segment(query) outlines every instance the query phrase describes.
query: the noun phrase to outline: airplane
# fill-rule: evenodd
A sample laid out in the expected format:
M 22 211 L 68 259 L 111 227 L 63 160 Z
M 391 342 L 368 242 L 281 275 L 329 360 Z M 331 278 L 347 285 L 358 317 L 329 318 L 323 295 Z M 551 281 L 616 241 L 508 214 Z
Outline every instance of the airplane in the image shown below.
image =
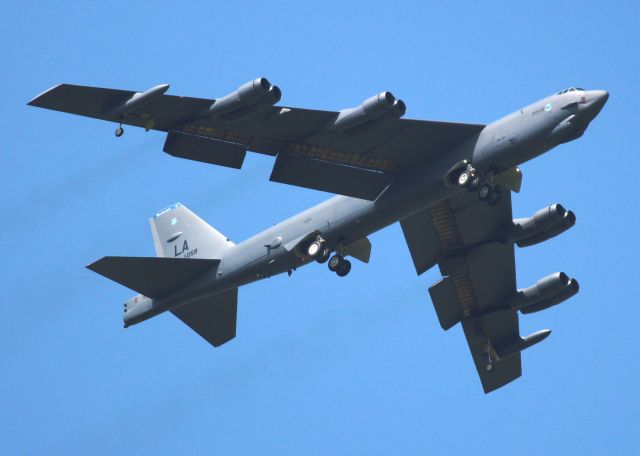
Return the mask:
M 275 156 L 271 181 L 333 193 L 334 197 L 261 232 L 237 245 L 178 202 L 149 218 L 157 257 L 106 256 L 86 267 L 139 293 L 124 304 L 124 328 L 134 325 L 168 310 L 216 348 L 236 337 L 238 287 L 313 263 L 328 263 L 329 270 L 344 278 L 352 268 L 347 256 L 368 263 L 372 246 L 367 236 L 399 221 L 418 276 L 437 264 L 443 278 L 428 289 L 440 324 L 445 331 L 461 322 L 485 394 L 521 377 L 521 352 L 546 338 L 551 330 L 542 330 L 521 338 L 518 313 L 531 314 L 559 304 L 578 293 L 579 282 L 561 271 L 548 275 L 527 288 L 516 289 L 515 246 L 525 247 L 541 243 L 571 228 L 576 220 L 574 213 L 554 203 L 525 218 L 512 218 L 511 192 L 519 192 L 523 176 L 518 166 L 562 144 L 580 138 L 610 96 L 605 90 L 564 89 L 487 125 L 404 119 L 405 103 L 387 91 L 371 97 L 356 107 L 335 111 L 312 110 L 275 105 L 281 98 L 281 90 L 263 77 L 242 84 L 236 91 L 215 100 L 167 95 L 168 83 L 140 92 L 60 84 L 31 99 L 28 105 L 116 122 L 116 137 L 124 135 L 123 124 L 167 133 L 163 150 L 175 157 L 240 169 L 248 151 Z

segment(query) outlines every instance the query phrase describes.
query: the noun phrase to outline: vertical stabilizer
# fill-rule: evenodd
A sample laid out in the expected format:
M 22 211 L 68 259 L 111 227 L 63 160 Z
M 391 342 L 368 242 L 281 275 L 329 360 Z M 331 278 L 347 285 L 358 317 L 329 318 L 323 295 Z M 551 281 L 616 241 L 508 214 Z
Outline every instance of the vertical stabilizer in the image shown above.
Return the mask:
M 162 210 L 150 219 L 150 223 L 157 256 L 173 258 L 199 258 L 220 259 L 226 250 L 236 245 L 180 203 L 177 203 Z

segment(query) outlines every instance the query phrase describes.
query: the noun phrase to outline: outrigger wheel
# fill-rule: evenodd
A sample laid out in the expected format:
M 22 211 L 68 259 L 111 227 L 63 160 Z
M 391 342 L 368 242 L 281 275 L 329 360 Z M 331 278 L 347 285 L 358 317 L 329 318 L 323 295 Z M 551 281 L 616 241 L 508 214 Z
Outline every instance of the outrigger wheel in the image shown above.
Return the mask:
M 124 130 L 121 124 L 120 124 L 118 128 L 115 131 L 115 136 L 117 137 L 121 137 L 123 135 L 124 131 Z

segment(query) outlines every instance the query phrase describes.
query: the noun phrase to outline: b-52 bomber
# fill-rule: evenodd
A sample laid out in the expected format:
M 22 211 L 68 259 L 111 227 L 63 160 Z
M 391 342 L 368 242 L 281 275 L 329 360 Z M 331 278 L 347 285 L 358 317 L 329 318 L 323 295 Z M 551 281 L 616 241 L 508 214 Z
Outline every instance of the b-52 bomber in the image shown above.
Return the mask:
M 487 125 L 403 119 L 405 104 L 386 91 L 365 100 L 361 105 L 336 112 L 277 106 L 282 92 L 263 77 L 241 85 L 235 92 L 214 100 L 167 95 L 168 84 L 140 92 L 61 84 L 34 98 L 29 105 L 116 122 L 116 137 L 123 134 L 123 124 L 167 133 L 164 151 L 176 157 L 241 169 L 247 150 L 276 157 L 271 181 L 333 193 L 338 195 L 236 245 L 180 203 L 167 207 L 149 219 L 158 258 L 107 256 L 91 264 L 88 268 L 139 293 L 124 304 L 124 327 L 134 325 L 168 310 L 216 347 L 235 338 L 238 287 L 312 263 L 328 263 L 328 268 L 343 278 L 352 268 L 347 256 L 368 263 L 372 248 L 367 236 L 399 220 L 418 275 L 438 264 L 443 278 L 428 289 L 440 324 L 445 331 L 461 322 L 485 394 L 521 377 L 521 352 L 548 337 L 550 329 L 520 337 L 518 313 L 529 314 L 559 304 L 578 293 L 578 282 L 562 272 L 550 274 L 528 288 L 516 289 L 514 243 L 523 248 L 548 240 L 575 225 L 575 215 L 560 204 L 551 204 L 527 218 L 512 218 L 511 192 L 519 192 L 522 178 L 518 165 L 581 136 L 608 100 L 608 92 L 569 87 Z

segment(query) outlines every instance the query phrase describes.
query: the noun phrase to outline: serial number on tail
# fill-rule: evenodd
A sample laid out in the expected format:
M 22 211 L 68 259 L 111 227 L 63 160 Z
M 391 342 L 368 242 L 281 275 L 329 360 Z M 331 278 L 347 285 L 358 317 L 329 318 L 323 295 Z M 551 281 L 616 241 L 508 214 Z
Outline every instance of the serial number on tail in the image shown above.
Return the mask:
M 196 255 L 198 251 L 198 249 L 197 248 L 190 250 L 188 244 L 187 240 L 184 240 L 182 248 L 179 252 L 178 248 L 178 244 L 174 245 L 174 257 L 177 257 L 182 256 L 185 258 L 189 258 Z

